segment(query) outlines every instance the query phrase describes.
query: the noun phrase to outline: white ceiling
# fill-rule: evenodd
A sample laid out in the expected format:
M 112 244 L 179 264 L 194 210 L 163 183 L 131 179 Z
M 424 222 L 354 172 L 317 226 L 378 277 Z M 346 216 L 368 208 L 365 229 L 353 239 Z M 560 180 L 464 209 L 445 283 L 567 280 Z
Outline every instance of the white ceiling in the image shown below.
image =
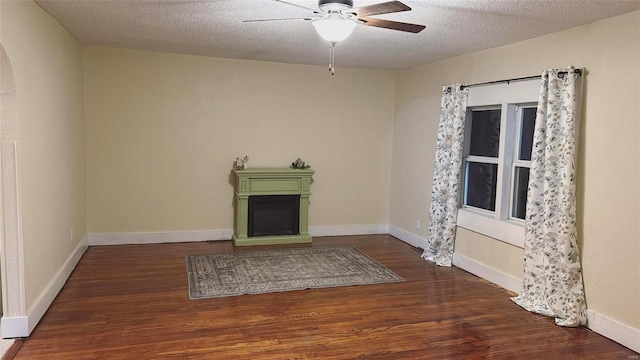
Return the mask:
M 118 47 L 229 58 L 318 65 L 328 64 L 329 45 L 317 35 L 310 21 L 296 20 L 244 23 L 242 20 L 308 16 L 313 14 L 303 9 L 271 0 L 175 0 L 157 1 L 35 0 L 39 5 L 56 19 L 84 45 Z M 427 25 L 426 30 L 415 34 L 358 25 L 351 37 L 337 45 L 335 66 L 393 70 L 408 68 L 458 55 L 507 44 L 551 33 L 640 9 L 640 0 L 403 0 L 413 11 L 378 16 L 384 19 Z M 317 9 L 317 0 L 290 0 L 289 2 Z M 354 7 L 368 5 L 385 1 L 354 0 Z

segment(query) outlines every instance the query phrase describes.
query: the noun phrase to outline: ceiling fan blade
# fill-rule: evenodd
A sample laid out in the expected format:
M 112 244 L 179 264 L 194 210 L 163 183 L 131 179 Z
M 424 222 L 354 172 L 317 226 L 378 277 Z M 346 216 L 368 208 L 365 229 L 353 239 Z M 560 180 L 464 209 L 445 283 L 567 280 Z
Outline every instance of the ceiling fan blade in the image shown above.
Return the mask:
M 242 22 L 260 22 L 273 21 L 292 20 L 313 20 L 319 18 L 317 17 L 302 17 L 298 18 L 281 18 L 265 19 L 261 19 L 245 20 Z
M 289 5 L 304 9 L 310 11 L 314 12 L 313 13 L 322 15 L 322 13 L 316 9 L 310 8 L 296 4 L 285 1 L 279 0 L 272 0 L 274 1 Z
M 426 26 L 422 25 L 400 22 L 393 21 L 373 18 L 368 18 L 358 18 L 360 24 L 368 26 L 378 27 L 407 32 L 414 33 L 418 33 L 423 30 Z
M 385 14 L 406 11 L 408 11 L 412 9 L 400 1 L 390 1 L 383 3 L 375 4 L 358 8 L 354 8 L 353 11 L 358 14 L 359 17 L 363 17 L 375 15 Z

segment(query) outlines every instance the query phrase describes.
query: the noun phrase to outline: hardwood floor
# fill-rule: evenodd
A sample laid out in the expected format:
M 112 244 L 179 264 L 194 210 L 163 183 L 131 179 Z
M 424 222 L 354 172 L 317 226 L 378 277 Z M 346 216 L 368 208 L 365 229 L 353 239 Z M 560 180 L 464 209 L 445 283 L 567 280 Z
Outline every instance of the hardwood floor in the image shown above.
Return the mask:
M 564 328 L 556 326 L 552 319 L 526 312 L 509 300 L 513 294 L 457 268 L 438 267 L 423 260 L 415 249 L 388 235 L 373 235 L 321 238 L 315 238 L 312 245 L 290 245 L 285 247 L 353 245 L 403 277 L 407 282 L 309 290 L 189 301 L 184 256 L 189 254 L 260 250 L 277 247 L 234 248 L 229 241 L 213 242 L 90 247 L 62 290 L 31 336 L 24 342 L 14 359 L 352 359 L 357 358 L 418 359 L 637 359 L 638 354 L 585 328 Z

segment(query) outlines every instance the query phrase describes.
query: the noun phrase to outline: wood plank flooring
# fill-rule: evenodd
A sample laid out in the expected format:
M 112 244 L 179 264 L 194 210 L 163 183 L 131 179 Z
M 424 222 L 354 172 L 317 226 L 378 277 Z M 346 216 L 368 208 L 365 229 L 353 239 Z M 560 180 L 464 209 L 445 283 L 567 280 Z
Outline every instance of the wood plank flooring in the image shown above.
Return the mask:
M 513 294 L 457 268 L 438 267 L 421 259 L 416 249 L 388 235 L 315 238 L 313 244 L 242 248 L 234 248 L 230 241 L 190 243 L 90 247 L 62 290 L 31 336 L 24 342 L 14 359 L 374 359 L 633 359 L 639 354 L 584 328 L 564 328 L 556 326 L 551 319 L 524 311 L 508 299 Z M 407 282 L 321 289 L 209 299 L 189 300 L 184 256 L 190 254 L 261 250 L 280 247 L 332 246 L 353 245 L 403 277 Z

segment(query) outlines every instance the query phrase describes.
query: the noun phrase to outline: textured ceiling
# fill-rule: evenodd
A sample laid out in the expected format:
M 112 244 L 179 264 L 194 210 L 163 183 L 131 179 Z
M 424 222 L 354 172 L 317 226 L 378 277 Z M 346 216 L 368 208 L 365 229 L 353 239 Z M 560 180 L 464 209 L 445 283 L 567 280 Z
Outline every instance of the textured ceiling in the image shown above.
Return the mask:
M 84 45 L 118 47 L 219 57 L 305 64 L 324 65 L 328 63 L 329 45 L 317 35 L 310 21 L 296 20 L 244 23 L 242 20 L 308 16 L 312 14 L 304 9 L 270 0 L 124 1 L 67 0 L 63 1 L 36 0 L 38 4 L 56 19 Z M 403 0 L 413 11 L 379 16 L 379 18 L 427 25 L 419 35 L 358 25 L 351 37 L 337 45 L 335 66 L 393 70 L 408 68 L 458 55 L 507 44 L 547 34 L 640 9 L 640 0 L 421 0 L 417 1 Z M 290 0 L 289 2 L 317 9 L 317 0 Z M 355 1 L 354 8 L 386 1 Z

